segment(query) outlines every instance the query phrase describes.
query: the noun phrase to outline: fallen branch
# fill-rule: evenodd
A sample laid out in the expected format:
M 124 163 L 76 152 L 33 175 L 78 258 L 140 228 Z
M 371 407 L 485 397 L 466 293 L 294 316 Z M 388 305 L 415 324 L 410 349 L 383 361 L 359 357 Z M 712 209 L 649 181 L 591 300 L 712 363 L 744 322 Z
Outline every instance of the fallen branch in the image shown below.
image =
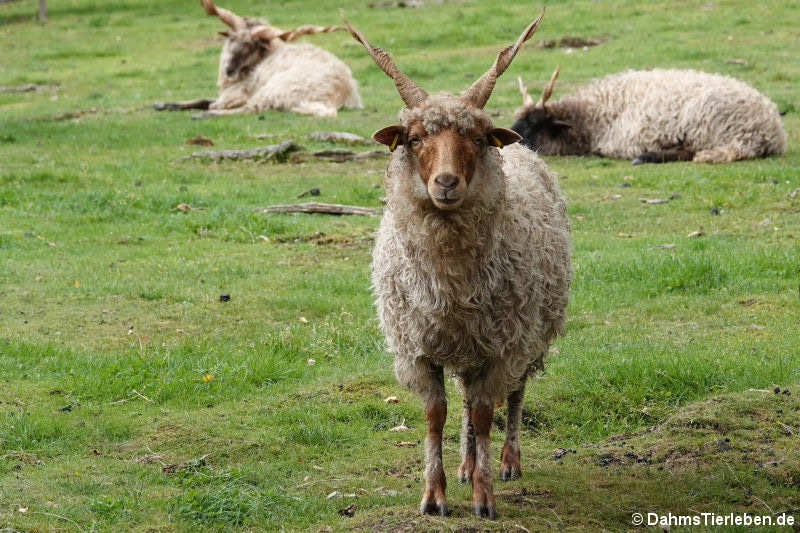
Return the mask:
M 258 209 L 263 213 L 320 213 L 342 215 L 376 215 L 380 214 L 381 210 L 377 208 L 371 208 L 338 204 L 329 204 L 314 202 L 305 202 L 307 203 L 274 205 Z
M 341 162 L 366 159 L 382 158 L 388 155 L 389 152 L 384 150 L 375 150 L 363 152 L 356 152 L 345 149 L 327 149 L 313 152 L 313 156 L 317 158 L 335 162 Z
M 56 88 L 60 85 L 56 84 L 40 84 L 31 83 L 27 84 L 13 86 L 0 86 L 0 93 L 9 93 L 30 92 L 39 91 L 47 89 Z
M 196 152 L 178 159 L 175 161 L 182 161 L 193 158 L 208 159 L 218 161 L 226 159 L 234 160 L 251 159 L 265 161 L 274 159 L 280 162 L 285 161 L 289 153 L 304 149 L 291 141 L 285 141 L 276 145 L 269 145 L 252 149 L 233 149 L 217 151 L 206 151 Z
M 670 199 L 654 199 L 640 198 L 640 202 L 646 204 L 659 204 L 668 203 Z

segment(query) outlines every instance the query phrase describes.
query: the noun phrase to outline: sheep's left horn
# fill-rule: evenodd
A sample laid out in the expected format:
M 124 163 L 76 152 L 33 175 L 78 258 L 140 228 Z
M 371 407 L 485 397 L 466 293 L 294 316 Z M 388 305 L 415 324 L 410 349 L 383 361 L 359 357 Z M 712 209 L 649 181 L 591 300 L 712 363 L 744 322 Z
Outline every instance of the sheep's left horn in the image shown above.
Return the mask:
M 328 33 L 336 31 L 347 30 L 347 28 L 343 26 L 323 26 L 306 25 L 281 33 L 278 37 L 287 42 L 292 41 L 303 35 L 317 34 L 320 33 Z
M 462 98 L 465 102 L 470 104 L 478 108 L 483 108 L 491 95 L 497 79 L 508 67 L 514 58 L 521 45 L 530 38 L 537 28 L 544 15 L 545 11 L 544 6 L 541 13 L 538 18 L 531 23 L 522 33 L 514 44 L 505 48 L 500 52 L 491 68 L 468 89 L 463 93 Z
M 428 98 L 428 94 L 406 75 L 398 69 L 391 58 L 386 52 L 379 48 L 373 47 L 361 33 L 351 25 L 347 19 L 341 13 L 342 18 L 353 37 L 365 47 L 375 62 L 388 76 L 392 78 L 401 97 L 409 108 L 415 107 L 423 102 Z
M 520 92 L 521 92 L 523 100 L 523 107 L 527 108 L 534 105 L 533 99 L 528 92 L 526 87 L 523 82 L 522 77 L 518 76 L 517 78 Z
M 226 24 L 233 29 L 236 30 L 243 28 L 245 25 L 244 19 L 229 10 L 215 6 L 212 0 L 201 0 L 201 3 L 208 15 L 212 16 L 216 15 Z
M 545 105 L 551 96 L 553 91 L 555 82 L 560 72 L 560 65 L 558 65 L 552 75 L 550 80 L 544 89 L 540 97 L 536 104 L 536 107 L 544 108 Z

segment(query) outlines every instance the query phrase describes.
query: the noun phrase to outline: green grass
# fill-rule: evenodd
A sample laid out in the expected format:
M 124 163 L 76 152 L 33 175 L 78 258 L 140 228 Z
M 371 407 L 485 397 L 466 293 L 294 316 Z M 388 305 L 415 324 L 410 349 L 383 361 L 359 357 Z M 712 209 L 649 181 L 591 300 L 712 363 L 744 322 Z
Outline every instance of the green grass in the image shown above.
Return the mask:
M 522 479 L 497 486 L 500 521 L 475 521 L 468 512 L 469 489 L 451 482 L 447 495 L 454 512 L 448 519 L 422 518 L 415 511 L 421 494 L 423 414 L 417 398 L 396 385 L 375 319 L 369 284 L 370 239 L 378 219 L 258 213 L 258 206 L 291 202 L 311 187 L 321 188 L 320 201 L 379 207 L 385 162 L 278 164 L 176 161 L 196 149 L 184 142 L 201 133 L 221 148 L 246 148 L 289 138 L 310 149 L 332 146 L 307 138 L 315 130 L 343 130 L 365 135 L 394 122 L 401 103 L 391 83 L 350 37 L 341 32 L 309 38 L 347 61 L 359 81 L 366 108 L 323 119 L 278 112 L 195 121 L 186 113 L 155 113 L 151 103 L 213 95 L 221 25 L 193 3 L 146 0 L 51 2 L 47 27 L 34 23 L 32 2 L 0 3 L 0 85 L 56 84 L 39 92 L 0 93 L 0 530 L 43 531 L 476 530 L 629 530 L 633 512 L 798 514 L 800 385 L 800 246 L 800 174 L 797 33 L 800 5 L 788 2 L 764 6 L 743 1 L 650 3 L 575 1 L 550 3 L 536 40 L 568 35 L 606 39 L 601 46 L 570 52 L 526 46 L 498 85 L 488 107 L 498 125 L 508 126 L 520 101 L 515 76 L 523 75 L 535 97 L 557 63 L 563 68 L 555 97 L 595 77 L 629 68 L 682 67 L 726 73 L 751 83 L 787 111 L 788 152 L 782 157 L 709 167 L 687 163 L 634 167 L 625 161 L 570 157 L 547 158 L 569 200 L 575 272 L 567 332 L 525 398 Z M 472 82 L 540 9 L 531 3 L 428 2 L 420 9 L 371 8 L 351 0 L 328 5 L 296 0 L 269 11 L 263 3 L 235 0 L 223 5 L 243 14 L 268 16 L 278 26 L 337 23 L 337 7 L 428 91 L 460 91 Z M 448 384 L 451 402 L 444 447 L 448 474 L 457 467 L 459 393 Z M 668 204 L 644 205 L 639 200 L 676 194 Z M 557 447 L 577 450 L 558 461 L 551 458 Z M 337 513 L 351 502 L 358 506 L 353 519 Z M 494 430 L 496 462 L 504 433 Z M 409 432 L 389 432 L 404 420 Z M 60 113 L 94 110 L 68 119 Z M 792 395 L 769 393 L 776 385 Z

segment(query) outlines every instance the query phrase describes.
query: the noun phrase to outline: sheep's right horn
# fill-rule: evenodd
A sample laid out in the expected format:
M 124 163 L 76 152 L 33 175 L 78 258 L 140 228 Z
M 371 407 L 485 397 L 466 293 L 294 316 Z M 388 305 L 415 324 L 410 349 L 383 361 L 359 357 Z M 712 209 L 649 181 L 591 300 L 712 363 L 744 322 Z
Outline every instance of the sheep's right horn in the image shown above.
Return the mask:
M 347 30 L 347 28 L 343 26 L 323 26 L 305 25 L 294 29 L 283 32 L 279 36 L 281 39 L 287 42 L 292 41 L 303 35 L 335 32 L 333 31 Z
M 534 103 L 532 98 L 528 92 L 526 87 L 521 77 L 519 75 L 517 78 L 520 91 L 522 95 L 523 101 L 523 107 L 527 108 L 528 107 L 533 106 Z
M 212 16 L 216 15 L 226 24 L 233 29 L 237 30 L 245 27 L 245 23 L 242 17 L 239 16 L 229 10 L 215 6 L 212 0 L 201 0 L 202 5 L 208 15 Z
M 558 65 L 552 75 L 550 80 L 544 89 L 540 97 L 536 104 L 536 107 L 544 108 L 545 104 L 549 99 L 552 94 L 554 87 L 555 82 L 560 72 L 560 65 Z
M 398 69 L 391 58 L 386 52 L 379 48 L 373 47 L 361 33 L 351 25 L 347 19 L 341 14 L 342 18 L 353 37 L 365 47 L 375 62 L 388 76 L 392 78 L 401 97 L 408 107 L 412 108 L 422 103 L 428 98 L 428 94 L 422 89 L 412 80 Z
M 518 38 L 515 43 L 503 49 L 498 55 L 494 63 L 486 73 L 473 83 L 462 95 L 462 100 L 478 108 L 483 108 L 491 95 L 496 83 L 497 78 L 508 68 L 522 44 L 529 39 L 536 30 L 545 13 L 544 6 L 541 13 L 538 18 L 529 24 Z

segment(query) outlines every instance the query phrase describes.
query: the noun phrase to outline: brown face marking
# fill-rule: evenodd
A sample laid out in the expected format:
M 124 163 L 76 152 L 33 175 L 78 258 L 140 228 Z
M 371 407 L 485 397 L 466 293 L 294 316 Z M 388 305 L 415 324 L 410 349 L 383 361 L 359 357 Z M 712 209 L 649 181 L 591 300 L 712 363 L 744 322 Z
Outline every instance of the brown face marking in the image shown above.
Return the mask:
M 477 130 L 471 132 L 467 135 L 462 135 L 453 127 L 443 129 L 431 134 L 427 133 L 421 123 L 415 122 L 408 127 L 406 144 L 419 160 L 419 174 L 431 198 L 436 206 L 444 210 L 454 209 L 461 205 L 466 195 L 467 188 L 472 180 L 478 159 L 486 149 L 487 145 L 485 132 Z

